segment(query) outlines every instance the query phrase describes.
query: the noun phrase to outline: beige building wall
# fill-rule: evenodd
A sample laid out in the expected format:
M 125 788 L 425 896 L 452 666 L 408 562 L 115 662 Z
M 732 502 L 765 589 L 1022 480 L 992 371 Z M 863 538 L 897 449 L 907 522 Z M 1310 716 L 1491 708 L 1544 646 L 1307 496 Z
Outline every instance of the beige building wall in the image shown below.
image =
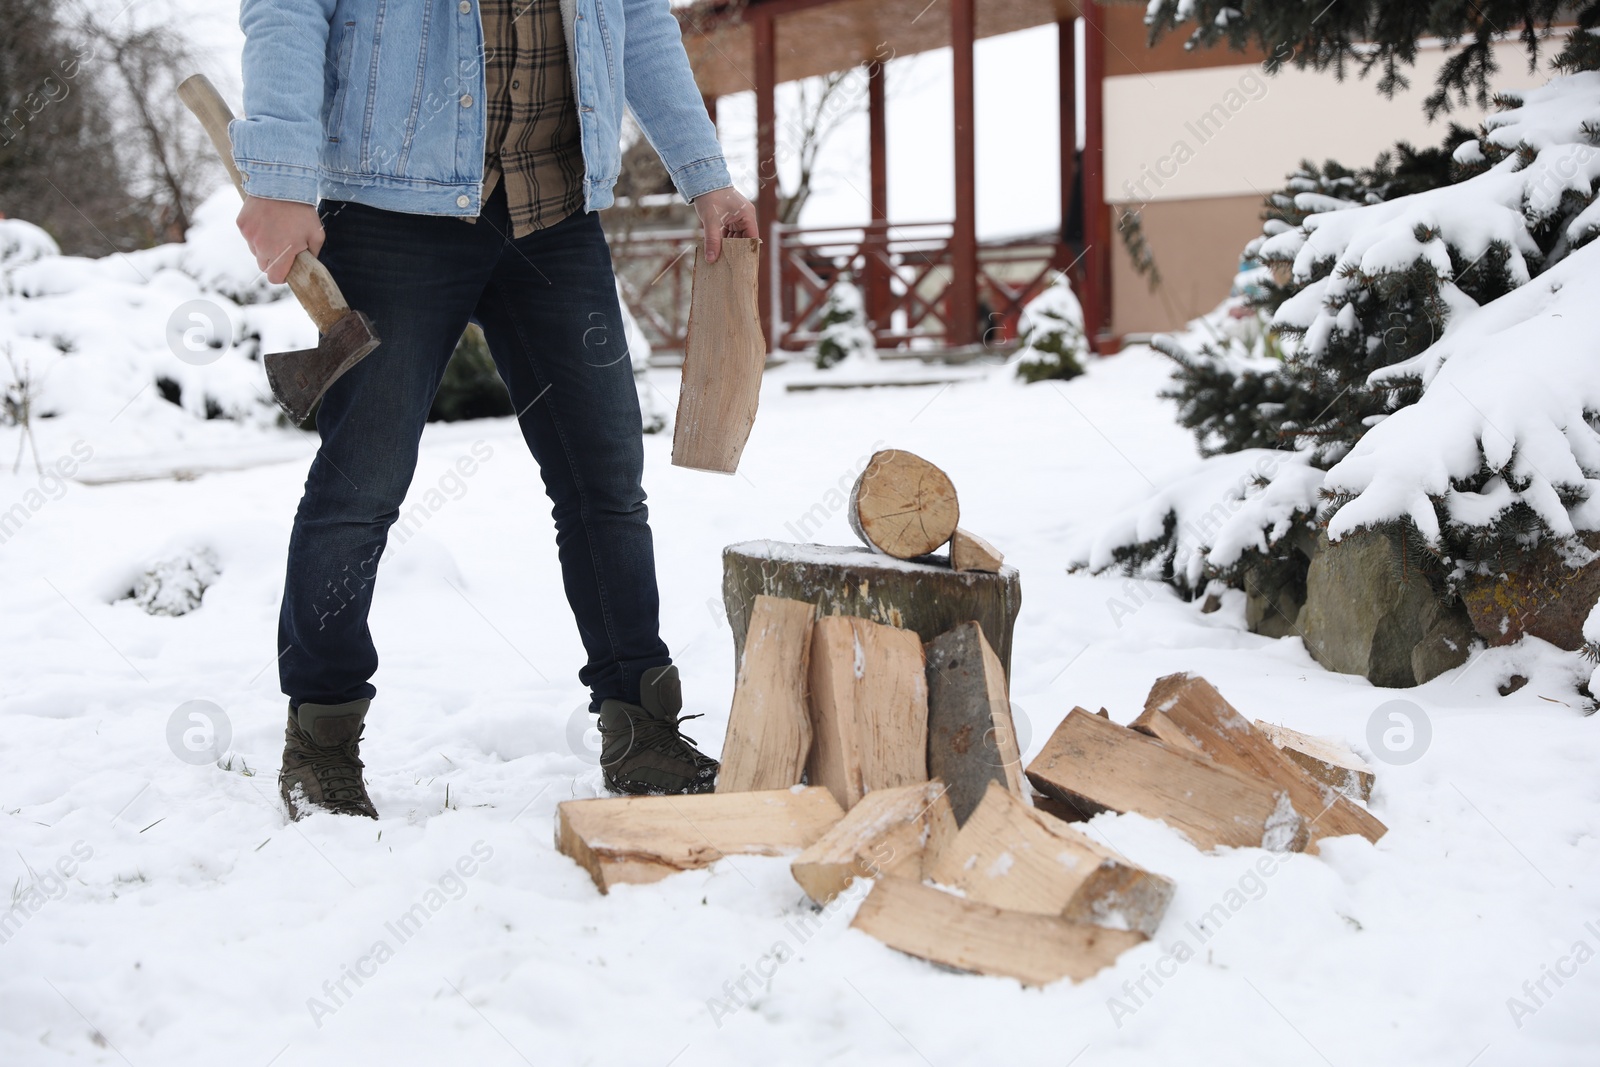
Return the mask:
M 1120 236 L 1115 240 L 1112 261 L 1112 319 L 1114 332 L 1120 335 L 1175 329 L 1199 315 L 1212 310 L 1228 292 L 1244 246 L 1260 228 L 1261 200 L 1254 195 L 1152 202 L 1144 207 L 1141 222 L 1155 261 L 1163 277 L 1161 287 L 1152 292 L 1147 279 L 1137 274 Z
M 1460 109 L 1430 125 L 1421 107 L 1445 58 L 1441 49 L 1426 47 L 1408 76 L 1412 87 L 1389 100 L 1376 91 L 1373 79 L 1337 78 L 1285 66 L 1269 77 L 1258 64 L 1211 65 L 1192 69 L 1131 71 L 1107 77 L 1105 88 L 1105 194 L 1114 220 L 1123 208 L 1142 206 L 1144 231 L 1164 281 L 1163 291 L 1151 294 L 1118 240 L 1113 262 L 1113 331 L 1122 334 L 1172 329 L 1211 309 L 1226 296 L 1244 245 L 1259 232 L 1262 200 L 1303 160 L 1336 160 L 1350 167 L 1369 166 L 1378 153 L 1403 138 L 1421 147 L 1439 143 L 1450 120 L 1475 127 L 1484 115 L 1478 109 Z M 1529 75 L 1524 51 L 1516 44 L 1501 45 L 1499 88 L 1524 88 L 1546 81 L 1544 72 Z

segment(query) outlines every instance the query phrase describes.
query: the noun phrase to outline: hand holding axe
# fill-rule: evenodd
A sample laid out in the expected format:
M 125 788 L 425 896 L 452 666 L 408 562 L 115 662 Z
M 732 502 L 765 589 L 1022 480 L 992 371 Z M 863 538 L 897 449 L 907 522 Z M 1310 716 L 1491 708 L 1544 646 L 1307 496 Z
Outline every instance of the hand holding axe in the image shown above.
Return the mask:
M 328 270 L 306 249 L 297 255 L 288 276 L 289 287 L 319 329 L 319 344 L 311 349 L 264 355 L 264 363 L 272 395 L 297 426 L 307 419 L 314 405 L 337 379 L 380 344 L 380 339 L 367 315 L 349 307 Z M 234 163 L 228 125 L 234 115 L 208 78 L 196 74 L 179 85 L 178 96 L 202 123 L 242 199 L 246 195 L 240 174 Z

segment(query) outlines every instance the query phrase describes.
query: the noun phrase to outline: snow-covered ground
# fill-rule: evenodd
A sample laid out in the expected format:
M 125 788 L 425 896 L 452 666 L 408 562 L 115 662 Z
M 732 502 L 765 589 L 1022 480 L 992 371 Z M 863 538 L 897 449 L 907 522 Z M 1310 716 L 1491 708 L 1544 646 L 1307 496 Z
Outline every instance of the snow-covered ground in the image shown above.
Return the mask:
M 694 735 L 718 749 L 733 686 L 732 642 L 720 606 L 720 547 L 757 537 L 852 543 L 842 512 L 810 531 L 805 516 L 882 444 L 915 450 L 945 467 L 962 493 L 963 523 L 999 545 L 1024 576 L 1012 693 L 1027 756 L 1075 704 L 1131 720 L 1156 677 L 1179 669 L 1204 673 L 1244 714 L 1343 738 L 1370 754 L 1369 722 L 1395 698 L 1419 728 L 1404 763 L 1381 762 L 1372 807 L 1391 829 L 1379 844 L 1337 839 L 1317 857 L 1238 850 L 1203 856 L 1162 825 L 1134 816 L 1099 816 L 1091 830 L 1179 887 L 1159 936 L 1087 982 L 1025 991 L 1013 981 L 952 974 L 896 953 L 847 926 L 860 892 L 806 933 L 808 906 L 781 858 L 744 858 L 604 896 L 551 843 L 556 803 L 601 789 L 576 674 L 581 652 L 563 599 L 546 503 L 513 423 L 497 421 L 430 426 L 411 498 L 444 501 L 383 567 L 372 625 L 384 659 L 364 750 L 379 823 L 323 816 L 289 825 L 274 790 L 284 716 L 272 659 L 285 544 L 311 444 L 295 432 L 210 424 L 236 469 L 189 479 L 39 485 L 33 474 L 0 476 L 0 511 L 28 498 L 25 521 L 0 544 L 0 860 L 14 905 L 0 933 L 0 1063 L 255 1064 L 898 1064 L 1593 1065 L 1600 1057 L 1600 883 L 1600 720 L 1583 716 L 1577 659 L 1536 642 L 1485 653 L 1418 690 L 1391 693 L 1317 667 L 1298 642 L 1247 634 L 1237 593 L 1209 616 L 1157 584 L 1066 574 L 1062 548 L 1074 529 L 1130 503 L 1194 458 L 1191 439 L 1159 400 L 1167 361 L 1135 348 L 1069 382 L 1020 387 L 1007 371 L 945 387 L 786 393 L 787 369 L 771 373 L 740 475 L 725 478 L 671 468 L 666 435 L 647 438 L 647 478 L 663 588 L 665 633 L 684 672 Z M 149 562 L 208 547 L 221 571 L 197 613 L 153 618 L 122 597 Z M 211 701 L 226 719 L 223 759 L 184 760 L 189 701 Z M 79 465 L 84 480 L 103 462 L 137 474 L 132 437 L 108 424 L 109 446 Z M 48 461 L 97 438 L 83 418 L 40 437 Z M 1532 680 L 1507 698 L 1495 691 L 1514 672 Z M 191 461 L 207 459 L 203 433 L 183 444 Z M 8 470 L 16 431 L 3 430 L 0 451 Z M 467 478 L 453 464 L 469 454 L 482 460 Z M 675 376 L 655 375 L 671 410 Z

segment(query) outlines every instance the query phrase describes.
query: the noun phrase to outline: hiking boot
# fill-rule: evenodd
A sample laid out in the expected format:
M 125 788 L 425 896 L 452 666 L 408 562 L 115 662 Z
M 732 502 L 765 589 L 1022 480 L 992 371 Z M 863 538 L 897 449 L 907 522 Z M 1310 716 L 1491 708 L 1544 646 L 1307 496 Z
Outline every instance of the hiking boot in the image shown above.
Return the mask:
M 693 748 L 693 739 L 680 734 L 679 723 L 698 716 L 679 716 L 682 706 L 680 679 L 675 665 L 649 669 L 641 678 L 641 702 L 638 706 L 614 699 L 604 700 L 597 719 L 603 743 L 600 759 L 607 788 L 613 792 L 637 795 L 712 793 L 719 762 Z
M 301 704 L 289 710 L 285 747 L 279 779 L 280 792 L 292 820 L 298 820 L 316 811 L 378 818 L 364 785 L 359 748 L 365 715 L 371 702 L 364 699 L 338 705 Z

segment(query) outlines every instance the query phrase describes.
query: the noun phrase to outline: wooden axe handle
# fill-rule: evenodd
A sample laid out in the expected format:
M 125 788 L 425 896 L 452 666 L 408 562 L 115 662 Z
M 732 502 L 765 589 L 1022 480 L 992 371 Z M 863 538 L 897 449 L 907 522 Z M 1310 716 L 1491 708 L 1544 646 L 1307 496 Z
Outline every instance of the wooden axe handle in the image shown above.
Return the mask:
M 351 310 L 331 275 L 309 251 L 301 251 L 289 269 L 288 285 L 321 332 L 325 333 Z M 177 89 L 179 97 L 203 125 L 242 199 L 246 194 L 242 178 L 234 162 L 228 127 L 234 117 L 231 110 L 207 77 L 199 74 L 187 78 Z

